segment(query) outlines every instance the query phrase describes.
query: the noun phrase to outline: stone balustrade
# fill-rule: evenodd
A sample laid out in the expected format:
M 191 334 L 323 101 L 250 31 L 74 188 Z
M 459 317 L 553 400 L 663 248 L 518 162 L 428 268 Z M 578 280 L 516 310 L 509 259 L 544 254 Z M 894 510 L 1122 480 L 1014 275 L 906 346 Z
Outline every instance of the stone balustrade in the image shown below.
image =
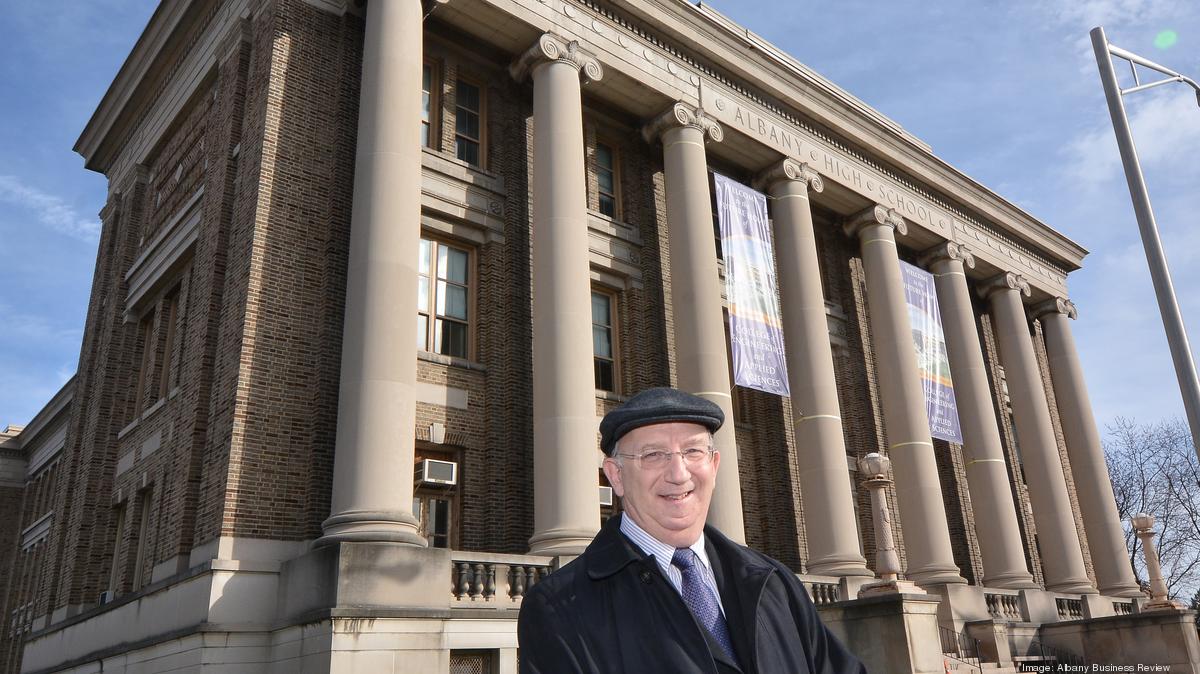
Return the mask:
M 488 605 L 497 609 L 518 608 L 527 590 L 551 572 L 551 557 L 510 555 L 476 552 L 454 551 L 451 556 L 450 579 L 451 608 L 475 608 Z
M 985 601 L 989 615 L 993 618 L 1008 621 L 1025 621 L 1026 618 L 1022 609 L 1019 591 L 1004 591 L 990 590 L 985 593 Z

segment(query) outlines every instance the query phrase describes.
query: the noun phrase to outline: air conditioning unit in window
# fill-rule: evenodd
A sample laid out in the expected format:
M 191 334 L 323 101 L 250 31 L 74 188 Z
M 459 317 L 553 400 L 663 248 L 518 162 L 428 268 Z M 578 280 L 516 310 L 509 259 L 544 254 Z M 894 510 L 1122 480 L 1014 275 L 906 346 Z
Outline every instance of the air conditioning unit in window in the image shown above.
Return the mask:
M 100 593 L 96 603 L 101 606 L 111 602 L 115 598 L 115 594 L 112 590 L 108 590 Z
M 424 459 L 417 466 L 415 480 L 417 484 L 452 485 L 457 485 L 457 463 L 453 462 L 430 459 Z
M 601 506 L 613 506 L 613 491 L 611 487 L 601 486 L 599 488 L 599 501 Z

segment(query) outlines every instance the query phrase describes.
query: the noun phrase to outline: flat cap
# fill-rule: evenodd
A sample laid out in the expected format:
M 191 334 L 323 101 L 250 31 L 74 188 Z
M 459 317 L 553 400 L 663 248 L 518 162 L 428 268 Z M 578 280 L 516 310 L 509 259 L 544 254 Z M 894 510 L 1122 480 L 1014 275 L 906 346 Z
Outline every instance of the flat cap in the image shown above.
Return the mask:
M 715 433 L 724 423 L 724 413 L 718 405 L 708 400 L 673 388 L 659 387 L 644 390 L 633 396 L 620 406 L 607 413 L 600 423 L 601 449 L 608 455 L 612 455 L 620 438 L 630 431 L 639 427 L 668 422 L 687 422 L 701 425 Z

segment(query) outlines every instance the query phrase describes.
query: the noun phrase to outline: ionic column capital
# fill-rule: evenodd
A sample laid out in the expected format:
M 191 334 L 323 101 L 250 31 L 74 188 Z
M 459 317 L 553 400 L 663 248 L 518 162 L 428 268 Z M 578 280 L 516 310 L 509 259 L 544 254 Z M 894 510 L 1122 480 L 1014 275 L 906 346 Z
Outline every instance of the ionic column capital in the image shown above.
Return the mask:
M 717 142 L 721 142 L 723 138 L 723 129 L 717 121 L 710 117 L 701 109 L 692 107 L 681 102 L 677 102 L 642 127 L 643 138 L 649 143 L 654 143 L 665 132 L 676 127 L 689 127 L 698 129 L 706 136 Z
M 578 41 L 569 41 L 552 33 L 544 33 L 538 40 L 509 66 L 510 75 L 518 82 L 523 81 L 538 64 L 549 62 L 558 62 L 567 64 L 581 72 L 587 81 L 599 81 L 603 76 L 603 69 L 599 61 L 592 55 L 580 49 Z
M 787 181 L 796 181 L 800 182 L 813 191 L 819 193 L 823 191 L 824 187 L 823 181 L 820 175 L 806 163 L 787 158 L 758 174 L 752 181 L 752 187 L 757 190 L 767 190 L 778 182 Z
M 975 269 L 975 259 L 971 250 L 964 245 L 951 241 L 945 241 L 923 252 L 918 261 L 921 267 L 928 268 L 939 261 L 948 260 L 961 261 L 965 267 Z
M 881 225 L 895 229 L 901 235 L 907 235 L 907 225 L 902 215 L 897 211 L 877 204 L 862 211 L 846 220 L 843 226 L 845 233 L 852 237 L 857 236 L 865 228 L 870 226 Z
M 1078 315 L 1076 306 L 1071 300 L 1063 297 L 1058 297 L 1039 304 L 1034 307 L 1032 311 L 1033 318 L 1039 318 L 1045 315 L 1053 313 L 1063 315 L 1071 319 L 1076 319 Z
M 1031 287 L 1024 277 L 1014 272 L 1005 272 L 989 279 L 978 286 L 979 295 L 985 299 L 989 299 L 995 292 L 1005 290 L 1015 290 L 1027 297 L 1031 296 Z

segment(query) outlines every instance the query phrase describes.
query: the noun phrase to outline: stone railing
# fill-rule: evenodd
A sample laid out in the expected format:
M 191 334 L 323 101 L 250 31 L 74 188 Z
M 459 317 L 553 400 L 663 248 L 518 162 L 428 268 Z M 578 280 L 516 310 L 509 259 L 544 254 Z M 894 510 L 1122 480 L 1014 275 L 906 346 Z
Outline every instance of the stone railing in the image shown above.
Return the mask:
M 1133 601 L 1112 601 L 1113 610 L 1115 615 L 1132 615 L 1134 612 L 1134 605 Z
M 989 615 L 995 619 L 1019 622 L 1026 620 L 1021 604 L 1019 592 L 1012 592 L 990 589 L 985 592 L 985 601 Z
M 518 608 L 527 590 L 551 572 L 551 557 L 511 555 L 477 552 L 454 551 L 451 558 L 450 581 L 452 608 Z
M 1084 615 L 1083 608 L 1083 602 L 1081 599 L 1061 597 L 1057 597 L 1055 601 L 1057 609 L 1059 620 L 1065 621 L 1078 620 L 1083 619 Z
M 819 606 L 845 600 L 842 589 L 842 585 L 838 577 L 820 575 L 796 574 L 808 592 L 814 604 Z

